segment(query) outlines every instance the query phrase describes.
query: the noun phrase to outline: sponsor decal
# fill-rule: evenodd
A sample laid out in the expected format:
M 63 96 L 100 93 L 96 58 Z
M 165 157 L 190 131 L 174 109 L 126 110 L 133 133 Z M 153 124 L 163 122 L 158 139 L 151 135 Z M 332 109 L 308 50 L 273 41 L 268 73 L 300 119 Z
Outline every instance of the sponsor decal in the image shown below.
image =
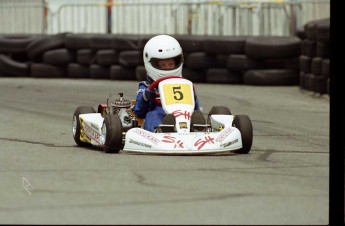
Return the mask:
M 147 139 L 153 143 L 156 144 L 159 142 L 159 139 L 156 138 L 147 132 L 144 132 L 146 131 L 140 129 L 136 129 L 135 131 L 134 129 L 134 132 L 143 137 Z
M 227 147 L 238 142 L 238 139 L 236 139 L 234 140 L 221 145 L 220 146 L 225 148 L 226 147 Z
M 210 137 L 211 136 L 207 136 L 205 137 L 204 138 L 204 139 L 201 138 L 197 140 L 194 144 L 195 148 L 196 146 L 198 151 L 199 150 L 203 148 L 207 143 L 211 143 L 214 144 L 214 138 Z
M 191 113 L 187 111 L 182 112 L 181 110 L 177 110 L 171 113 L 173 114 L 175 118 L 177 118 L 181 116 L 184 116 L 185 119 L 190 120 L 191 116 Z
M 174 148 L 184 148 L 184 144 L 183 141 L 179 140 L 175 140 L 178 138 L 171 136 L 164 136 L 162 142 L 167 143 L 172 143 L 174 144 Z
M 234 129 L 231 127 L 229 128 L 228 128 L 221 133 L 217 138 L 216 141 L 218 142 L 222 142 Z
M 130 139 L 129 142 L 130 143 L 140 146 L 147 147 L 147 148 L 151 148 L 153 146 L 140 142 Z
M 98 127 L 92 123 L 91 122 L 91 127 L 92 127 L 96 130 L 98 130 Z
M 99 139 L 101 135 L 97 132 L 95 131 L 85 123 L 83 123 L 83 128 L 86 135 L 88 136 L 92 139 L 99 143 L 100 143 L 99 140 Z

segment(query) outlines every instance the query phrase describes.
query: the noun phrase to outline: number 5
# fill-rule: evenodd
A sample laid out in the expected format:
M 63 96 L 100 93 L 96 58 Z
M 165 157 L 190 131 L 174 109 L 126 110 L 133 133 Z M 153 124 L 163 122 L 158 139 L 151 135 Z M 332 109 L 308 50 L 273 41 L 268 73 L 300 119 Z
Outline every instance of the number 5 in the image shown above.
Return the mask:
M 180 91 L 181 87 L 182 86 L 177 86 L 179 87 L 173 87 L 174 99 L 177 100 L 182 100 L 183 98 L 183 93 Z

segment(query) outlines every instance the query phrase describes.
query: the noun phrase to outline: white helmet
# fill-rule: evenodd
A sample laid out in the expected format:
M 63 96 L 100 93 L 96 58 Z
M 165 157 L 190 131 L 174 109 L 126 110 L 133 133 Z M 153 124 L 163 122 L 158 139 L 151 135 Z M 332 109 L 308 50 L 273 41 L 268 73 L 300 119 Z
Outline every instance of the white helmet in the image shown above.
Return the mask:
M 155 81 L 156 80 L 162 77 L 169 76 L 182 76 L 183 58 L 183 54 L 182 49 L 178 41 L 174 38 L 168 35 L 157 35 L 149 40 L 146 44 L 143 51 L 143 55 L 144 65 L 148 76 Z M 163 59 L 173 59 L 175 62 L 175 67 L 172 69 L 161 69 L 158 63 L 158 61 Z

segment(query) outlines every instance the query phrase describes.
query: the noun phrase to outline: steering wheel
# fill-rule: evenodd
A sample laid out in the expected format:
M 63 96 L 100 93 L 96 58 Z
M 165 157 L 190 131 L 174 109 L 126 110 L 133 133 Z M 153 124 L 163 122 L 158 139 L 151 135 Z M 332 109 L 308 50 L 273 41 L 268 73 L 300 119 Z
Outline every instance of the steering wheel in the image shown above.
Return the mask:
M 159 83 L 167 79 L 176 78 L 184 79 L 183 77 L 179 76 L 166 76 L 161 78 L 160 78 L 152 83 L 150 85 L 148 88 L 149 91 L 153 91 L 154 89 L 158 87 Z

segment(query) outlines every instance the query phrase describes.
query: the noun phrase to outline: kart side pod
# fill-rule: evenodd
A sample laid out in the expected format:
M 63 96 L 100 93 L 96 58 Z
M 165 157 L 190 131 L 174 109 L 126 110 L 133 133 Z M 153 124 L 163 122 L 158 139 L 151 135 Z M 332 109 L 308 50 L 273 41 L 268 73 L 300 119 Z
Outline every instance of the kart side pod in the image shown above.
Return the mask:
M 231 127 L 233 122 L 234 116 L 232 115 L 211 115 L 210 118 L 210 120 L 212 131 L 219 131 L 224 129 L 225 128 Z

